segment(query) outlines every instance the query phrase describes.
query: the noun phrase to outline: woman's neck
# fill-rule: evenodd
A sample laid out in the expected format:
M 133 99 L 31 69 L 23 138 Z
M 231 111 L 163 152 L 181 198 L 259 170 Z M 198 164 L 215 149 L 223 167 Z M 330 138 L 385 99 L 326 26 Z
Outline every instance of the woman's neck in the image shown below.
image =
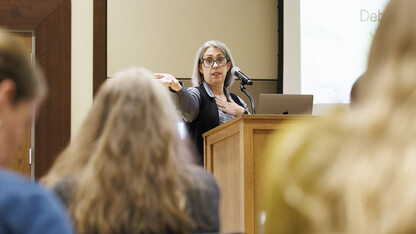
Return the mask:
M 210 86 L 212 91 L 215 97 L 216 96 L 220 96 L 225 95 L 223 89 L 223 85 L 218 85 L 220 86 Z

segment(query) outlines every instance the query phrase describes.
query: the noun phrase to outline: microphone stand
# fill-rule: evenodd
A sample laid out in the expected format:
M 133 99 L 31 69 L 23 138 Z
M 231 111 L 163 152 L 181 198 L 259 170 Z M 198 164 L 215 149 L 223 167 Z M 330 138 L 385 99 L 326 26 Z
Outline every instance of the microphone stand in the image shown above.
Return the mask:
M 250 100 L 251 104 L 252 110 L 253 113 L 251 114 L 256 114 L 255 109 L 255 105 L 254 100 L 252 96 L 250 94 L 246 89 L 245 87 L 246 83 L 242 81 L 244 80 L 240 79 L 239 78 L 240 82 L 240 90 L 246 94 Z

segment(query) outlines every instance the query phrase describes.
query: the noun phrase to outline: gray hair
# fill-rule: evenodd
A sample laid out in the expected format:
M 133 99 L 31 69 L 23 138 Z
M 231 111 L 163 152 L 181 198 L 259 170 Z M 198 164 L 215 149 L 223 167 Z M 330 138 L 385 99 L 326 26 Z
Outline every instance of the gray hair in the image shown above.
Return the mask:
M 234 81 L 231 71 L 234 65 L 234 62 L 231 54 L 229 50 L 225 44 L 221 42 L 217 41 L 207 41 L 200 47 L 196 55 L 194 65 L 192 76 L 192 83 L 194 87 L 196 86 L 200 86 L 202 83 L 204 79 L 202 74 L 200 73 L 199 69 L 200 59 L 201 61 L 203 55 L 207 48 L 212 47 L 213 47 L 217 48 L 223 52 L 225 56 L 231 63 L 230 69 L 228 70 L 224 83 L 225 88 L 227 88 L 231 86 Z

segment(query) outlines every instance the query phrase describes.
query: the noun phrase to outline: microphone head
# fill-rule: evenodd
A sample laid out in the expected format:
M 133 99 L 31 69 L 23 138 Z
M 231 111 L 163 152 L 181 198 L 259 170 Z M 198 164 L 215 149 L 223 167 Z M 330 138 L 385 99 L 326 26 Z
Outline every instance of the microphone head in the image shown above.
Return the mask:
M 241 71 L 239 67 L 234 66 L 231 70 L 231 73 L 234 74 L 236 73 L 234 72 L 238 72 Z

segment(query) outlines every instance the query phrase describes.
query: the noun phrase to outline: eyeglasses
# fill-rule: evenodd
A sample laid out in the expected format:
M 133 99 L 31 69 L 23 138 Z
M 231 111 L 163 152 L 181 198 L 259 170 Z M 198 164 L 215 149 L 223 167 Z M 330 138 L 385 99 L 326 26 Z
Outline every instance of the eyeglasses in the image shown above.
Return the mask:
M 214 60 L 215 59 L 209 58 L 201 59 L 200 62 L 201 63 L 205 66 L 204 67 L 208 68 L 212 67 L 215 62 L 219 67 L 223 67 L 227 65 L 228 59 L 225 57 L 218 57 L 218 58 Z

